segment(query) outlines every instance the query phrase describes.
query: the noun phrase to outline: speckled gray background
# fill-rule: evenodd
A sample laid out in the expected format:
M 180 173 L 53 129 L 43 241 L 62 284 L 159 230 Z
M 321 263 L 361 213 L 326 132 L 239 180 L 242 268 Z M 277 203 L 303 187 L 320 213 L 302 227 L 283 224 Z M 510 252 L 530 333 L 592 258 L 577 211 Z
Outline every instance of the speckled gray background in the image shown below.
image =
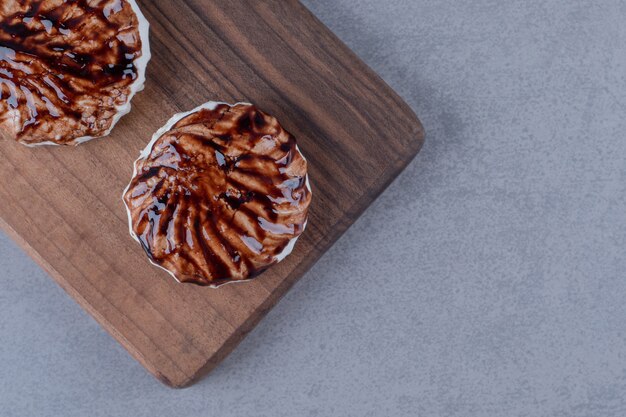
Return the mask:
M 309 0 L 305 3 L 398 91 L 420 115 L 429 135 L 423 153 L 224 363 L 211 376 L 189 390 L 171 391 L 158 383 L 12 243 L 0 238 L 0 416 L 221 416 L 557 416 L 590 417 L 626 415 L 626 22 L 626 2 L 619 0 L 587 1 Z

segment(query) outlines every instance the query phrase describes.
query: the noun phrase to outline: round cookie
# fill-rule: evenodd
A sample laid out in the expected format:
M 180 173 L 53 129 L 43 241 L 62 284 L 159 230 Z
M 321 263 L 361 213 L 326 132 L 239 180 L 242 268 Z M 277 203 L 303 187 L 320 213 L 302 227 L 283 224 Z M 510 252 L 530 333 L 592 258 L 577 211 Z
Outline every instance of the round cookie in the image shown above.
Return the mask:
M 148 33 L 149 26 L 134 0 L 11 0 L 0 2 L 0 127 L 8 136 L 25 145 L 76 145 L 91 139 L 108 135 L 120 118 L 130 111 L 130 102 L 135 93 L 143 88 L 146 67 L 150 57 Z
M 214 286 L 252 278 L 286 257 L 292 250 L 297 239 L 305 229 L 311 197 L 306 161 L 298 148 L 294 137 L 282 128 L 275 118 L 262 112 L 253 105 L 241 103 L 234 105 L 211 102 L 186 113 L 176 115 L 157 133 L 136 162 L 133 177 L 124 194 L 124 200 L 128 211 L 131 235 L 141 244 L 152 262 L 169 272 L 179 281 Z

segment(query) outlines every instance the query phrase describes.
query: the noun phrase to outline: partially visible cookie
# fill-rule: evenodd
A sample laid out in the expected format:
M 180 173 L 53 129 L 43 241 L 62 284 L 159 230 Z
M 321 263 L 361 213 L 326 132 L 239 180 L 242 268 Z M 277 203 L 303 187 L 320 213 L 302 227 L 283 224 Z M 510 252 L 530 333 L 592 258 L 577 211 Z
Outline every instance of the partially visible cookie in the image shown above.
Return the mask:
M 0 4 L 0 128 L 17 141 L 26 145 L 58 144 L 63 145 L 75 145 L 94 138 L 108 135 L 119 119 L 130 111 L 130 102 L 135 93 L 143 88 L 146 67 L 150 57 L 148 33 L 149 26 L 134 0 L 2 0 Z
M 275 118 L 248 104 L 231 105 L 211 102 L 188 113 L 176 115 L 157 133 L 136 162 L 133 177 L 123 196 L 128 210 L 131 234 L 143 247 L 152 262 L 170 272 L 178 281 L 214 286 L 252 278 L 286 257 L 292 250 L 297 239 L 305 229 L 311 197 L 306 161 L 297 146 L 295 138 L 284 129 Z

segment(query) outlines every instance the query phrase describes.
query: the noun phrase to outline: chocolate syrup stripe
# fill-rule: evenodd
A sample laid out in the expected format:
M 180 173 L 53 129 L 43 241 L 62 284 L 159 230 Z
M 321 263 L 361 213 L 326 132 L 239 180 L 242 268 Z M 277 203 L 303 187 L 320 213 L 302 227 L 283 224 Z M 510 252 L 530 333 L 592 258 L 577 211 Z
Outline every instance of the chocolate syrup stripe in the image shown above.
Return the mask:
M 213 212 L 205 212 L 202 216 L 205 220 L 203 230 L 206 230 L 210 237 L 216 240 L 230 258 L 237 269 L 241 269 L 241 261 L 249 268 L 251 267 L 246 263 L 246 258 L 241 256 L 240 253 L 219 231 L 216 219 Z M 222 278 L 230 274 L 230 270 L 226 262 L 224 262 L 220 257 L 220 262 L 212 273 L 212 278 Z M 213 253 L 213 251 L 206 241 L 205 243 L 209 252 Z M 204 236 L 200 235 L 199 239 L 204 241 Z M 238 258 L 238 262 L 234 260 Z
M 199 218 L 191 219 L 192 212 L 190 211 L 191 207 L 183 198 L 178 219 L 175 219 L 174 230 L 175 237 L 181 240 L 174 240 L 180 242 L 186 241 L 184 235 L 187 228 L 187 224 L 195 225 L 196 221 L 199 221 Z M 176 247 L 172 253 L 182 258 L 192 265 L 195 270 L 202 271 L 205 267 L 193 256 L 189 253 Z M 167 262 L 172 258 L 169 257 L 163 258 L 165 259 L 160 258 L 155 261 L 162 266 L 166 266 Z M 168 232 L 167 239 L 169 243 L 171 237 Z M 179 225 L 176 227 L 176 220 L 179 220 Z M 196 239 L 200 245 L 198 237 L 196 235 Z M 192 223 L 189 223 L 190 219 Z M 200 278 L 200 275 L 196 276 Z
M 180 198 L 178 198 L 178 195 L 175 195 L 176 200 L 173 200 L 173 198 L 163 198 L 161 197 L 157 199 L 164 202 L 165 206 L 164 210 L 159 213 L 159 222 L 158 233 L 167 236 L 169 239 L 170 231 L 170 224 L 174 219 L 174 214 L 180 206 Z M 175 240 L 183 241 L 180 239 L 184 239 L 184 236 L 175 236 Z M 156 191 L 154 195 L 157 195 Z M 175 234 L 177 231 L 175 229 Z
M 177 256 L 181 258 L 194 267 L 197 271 L 202 271 L 202 265 L 199 265 L 195 258 L 189 255 L 187 251 L 181 251 L 176 248 L 174 252 Z M 189 206 L 183 204 L 180 209 L 180 214 L 177 220 L 180 220 L 181 223 L 186 224 L 190 214 Z M 162 266 L 167 268 L 167 264 L 170 259 L 169 257 L 164 259 L 160 258 L 153 259 L 154 262 Z M 175 227 L 175 233 L 184 233 L 185 226 Z M 197 279 L 201 277 L 200 275 L 197 275 Z

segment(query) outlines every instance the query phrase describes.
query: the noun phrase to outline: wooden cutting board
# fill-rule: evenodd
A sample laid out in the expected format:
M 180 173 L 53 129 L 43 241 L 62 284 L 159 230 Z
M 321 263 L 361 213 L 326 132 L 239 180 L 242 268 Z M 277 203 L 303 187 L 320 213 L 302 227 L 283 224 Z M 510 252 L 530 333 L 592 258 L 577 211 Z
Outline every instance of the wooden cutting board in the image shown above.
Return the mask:
M 280 0 L 218 0 L 145 0 L 139 2 L 151 25 L 152 58 L 145 90 L 134 98 L 132 114 L 124 117 L 110 136 L 75 148 L 26 148 L 4 138 L 0 142 L 0 225 L 32 255 L 58 283 L 158 379 L 173 387 L 187 386 L 215 367 L 357 218 L 415 156 L 423 143 L 423 127 L 409 107 L 371 70 L 299 2 Z M 209 99 L 229 102 L 250 101 L 277 117 L 296 137 L 308 160 L 314 197 L 308 227 L 292 255 L 254 281 L 215 289 L 177 284 L 168 274 L 150 265 L 140 246 L 128 234 L 126 213 L 120 195 L 131 177 L 133 162 L 152 135 L 174 113 L 191 109 Z

